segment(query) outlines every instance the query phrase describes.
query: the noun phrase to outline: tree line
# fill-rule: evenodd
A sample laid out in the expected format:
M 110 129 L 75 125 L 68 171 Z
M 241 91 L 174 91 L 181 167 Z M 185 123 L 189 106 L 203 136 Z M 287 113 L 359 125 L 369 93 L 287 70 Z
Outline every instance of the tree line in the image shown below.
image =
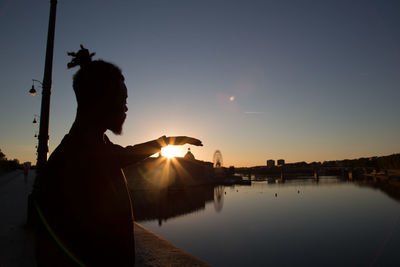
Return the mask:
M 13 159 L 11 160 L 7 159 L 5 154 L 0 150 L 0 171 L 3 172 L 11 171 L 17 169 L 21 167 L 21 165 L 18 159 Z
M 366 157 L 355 159 L 348 159 L 337 161 L 326 161 L 322 163 L 322 166 L 325 167 L 337 166 L 355 168 L 365 168 L 388 169 L 400 169 L 400 154 L 391 154 L 393 155 L 384 156 L 376 157 L 378 156 L 372 157 L 366 158 Z

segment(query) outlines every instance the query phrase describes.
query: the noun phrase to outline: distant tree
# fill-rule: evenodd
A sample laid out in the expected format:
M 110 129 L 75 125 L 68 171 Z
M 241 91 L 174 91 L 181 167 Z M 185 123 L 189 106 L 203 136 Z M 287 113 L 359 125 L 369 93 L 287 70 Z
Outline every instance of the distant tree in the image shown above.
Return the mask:
M 377 159 L 377 167 L 383 169 L 400 169 L 400 154 L 392 154 L 394 155 L 379 157 Z
M 5 155 L 1 150 L 0 148 L 0 161 L 5 161 L 6 160 L 6 156 Z
M 4 153 L 3 153 L 0 148 L 0 171 L 9 171 L 14 170 L 20 167 L 20 163 L 18 159 L 8 160 L 7 159 Z
M 235 167 L 234 166 L 230 166 L 228 170 L 228 174 L 230 175 L 234 175 L 235 171 Z
M 20 164 L 18 159 L 14 159 L 12 160 L 8 160 L 7 165 L 8 165 L 8 169 L 10 170 L 14 170 L 20 167 Z

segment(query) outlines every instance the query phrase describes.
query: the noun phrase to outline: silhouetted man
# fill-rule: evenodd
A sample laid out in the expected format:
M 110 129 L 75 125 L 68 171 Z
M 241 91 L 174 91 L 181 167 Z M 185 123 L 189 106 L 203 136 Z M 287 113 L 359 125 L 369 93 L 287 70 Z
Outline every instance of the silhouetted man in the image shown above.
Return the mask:
M 135 261 L 134 248 L 133 216 L 130 195 L 122 168 L 140 161 L 160 151 L 162 147 L 170 144 L 181 145 L 187 143 L 195 145 L 202 145 L 200 140 L 188 137 L 164 137 L 149 142 L 124 148 L 111 142 L 104 133 L 107 129 L 117 134 L 121 133 L 127 110 L 127 90 L 121 70 L 113 64 L 100 60 L 92 61 L 88 50 L 82 47 L 78 53 L 68 53 L 74 59 L 68 64 L 69 68 L 78 65 L 82 68 L 73 77 L 73 86 L 78 104 L 76 119 L 68 133 L 50 157 L 43 174 L 38 180 L 38 192 L 36 192 L 36 208 L 40 216 L 40 225 L 37 237 L 37 258 L 39 266 L 66 266 L 78 264 L 93 266 L 133 266 Z

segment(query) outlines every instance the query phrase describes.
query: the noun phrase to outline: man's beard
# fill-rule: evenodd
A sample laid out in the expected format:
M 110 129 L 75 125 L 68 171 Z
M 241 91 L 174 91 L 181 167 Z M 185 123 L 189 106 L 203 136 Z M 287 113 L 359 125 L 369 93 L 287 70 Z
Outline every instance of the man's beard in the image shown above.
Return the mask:
M 124 121 L 125 123 L 126 116 L 124 116 L 122 120 L 114 123 L 113 124 L 109 129 L 111 131 L 116 135 L 122 135 L 123 127 Z
M 109 129 L 116 135 L 122 135 L 122 129 L 123 131 L 122 126 L 121 124 L 121 128 L 120 126 L 117 130 L 117 128 Z

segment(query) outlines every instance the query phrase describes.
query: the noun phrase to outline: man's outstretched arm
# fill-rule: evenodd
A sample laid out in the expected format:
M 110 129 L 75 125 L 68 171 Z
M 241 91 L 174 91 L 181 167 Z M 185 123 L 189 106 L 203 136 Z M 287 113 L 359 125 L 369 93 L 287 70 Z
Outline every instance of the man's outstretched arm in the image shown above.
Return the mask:
M 168 145 L 180 145 L 189 144 L 198 146 L 202 146 L 202 142 L 195 138 L 184 136 L 177 136 L 169 137 L 163 136 L 158 139 L 143 143 L 132 146 L 128 146 L 124 148 L 118 145 L 112 144 L 106 137 L 106 142 L 110 142 L 112 145 L 113 153 L 119 160 L 121 167 L 124 167 L 141 161 L 155 154 L 160 152 L 162 148 Z

